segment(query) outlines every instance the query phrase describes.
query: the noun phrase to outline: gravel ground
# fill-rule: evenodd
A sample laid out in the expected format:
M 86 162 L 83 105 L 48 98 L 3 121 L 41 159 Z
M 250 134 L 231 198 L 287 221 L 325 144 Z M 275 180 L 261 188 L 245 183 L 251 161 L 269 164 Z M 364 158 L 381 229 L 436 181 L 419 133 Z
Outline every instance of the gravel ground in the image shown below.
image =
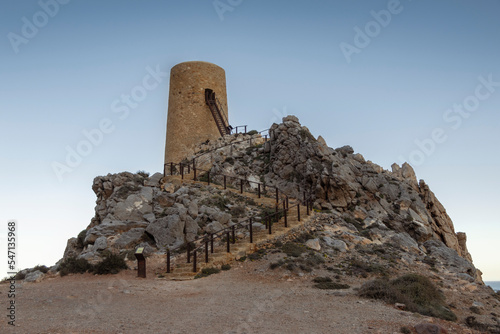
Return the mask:
M 153 270 L 149 270 L 147 279 L 136 278 L 136 271 L 128 270 L 117 275 L 99 276 L 88 274 L 48 278 L 39 283 L 19 283 L 17 287 L 16 304 L 16 327 L 8 326 L 4 316 L 0 326 L 0 333 L 250 333 L 400 333 L 401 326 L 410 326 L 423 322 L 439 323 L 451 333 L 474 333 L 455 324 L 402 311 L 377 301 L 360 299 L 351 291 L 344 292 L 327 290 L 319 290 L 312 287 L 311 277 L 288 276 L 275 271 L 264 270 L 265 264 L 257 262 L 238 264 L 230 270 L 206 278 L 189 281 L 172 281 L 156 278 Z M 3 283 L 0 287 L 2 300 L 6 299 L 8 286 Z

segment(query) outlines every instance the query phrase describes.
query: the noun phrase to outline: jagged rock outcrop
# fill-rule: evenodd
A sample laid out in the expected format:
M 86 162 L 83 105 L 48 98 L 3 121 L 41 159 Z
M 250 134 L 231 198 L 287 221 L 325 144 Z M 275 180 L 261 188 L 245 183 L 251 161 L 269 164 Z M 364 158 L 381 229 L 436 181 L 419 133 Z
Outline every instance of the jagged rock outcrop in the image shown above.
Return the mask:
M 467 275 L 481 282 L 480 272 L 475 269 L 466 246 L 465 233 L 455 233 L 453 224 L 445 209 L 423 180 L 418 181 L 414 171 L 409 164 L 393 164 L 391 172 L 366 159 L 351 147 L 329 148 L 322 137 L 315 138 L 306 127 L 302 126 L 295 116 L 286 116 L 281 124 L 273 124 L 269 131 L 270 140 L 265 142 L 260 135 L 238 134 L 201 144 L 195 163 L 201 178 L 204 169 L 209 170 L 214 181 L 221 181 L 220 174 L 231 175 L 251 181 L 259 181 L 277 187 L 292 198 L 312 198 L 316 210 L 329 213 L 329 221 L 319 239 L 314 241 L 315 248 L 325 245 L 340 252 L 347 252 L 357 247 L 368 245 L 391 245 L 405 252 L 409 261 L 428 256 L 444 266 L 449 263 L 450 271 Z M 204 189 L 199 185 L 181 186 L 165 183 L 159 173 L 150 177 L 125 172 L 95 178 L 92 188 L 97 196 L 95 217 L 81 237 L 69 239 L 65 256 L 78 256 L 93 260 L 104 250 L 124 251 L 144 244 L 154 251 L 162 251 L 168 247 L 176 247 L 204 233 L 215 232 L 239 220 L 232 209 L 233 204 L 224 202 L 226 194 Z M 228 178 L 227 183 L 239 188 L 239 178 Z M 252 206 L 244 205 L 247 215 Z M 256 187 L 255 183 L 249 183 L 248 188 Z
M 468 262 L 473 263 L 465 244 L 465 234 L 456 234 L 453 224 L 445 209 L 423 180 L 418 181 L 413 169 L 407 162 L 401 166 L 393 163 L 391 172 L 370 161 L 366 161 L 360 153 L 356 154 L 350 145 L 335 149 L 329 148 L 323 138 L 316 139 L 307 128 L 301 125 L 295 116 L 286 116 L 281 124 L 274 124 L 269 131 L 271 140 L 255 149 L 247 148 L 247 155 L 234 154 L 212 161 L 212 171 L 252 178 L 262 179 L 269 184 L 277 186 L 291 197 L 302 198 L 304 192 L 313 198 L 315 207 L 319 210 L 338 211 L 359 220 L 364 224 L 383 226 L 394 232 L 411 237 L 415 244 L 409 246 L 410 249 L 421 248 L 427 240 L 438 240 Z M 399 237 L 400 243 L 406 239 Z M 481 272 L 477 272 L 478 279 Z

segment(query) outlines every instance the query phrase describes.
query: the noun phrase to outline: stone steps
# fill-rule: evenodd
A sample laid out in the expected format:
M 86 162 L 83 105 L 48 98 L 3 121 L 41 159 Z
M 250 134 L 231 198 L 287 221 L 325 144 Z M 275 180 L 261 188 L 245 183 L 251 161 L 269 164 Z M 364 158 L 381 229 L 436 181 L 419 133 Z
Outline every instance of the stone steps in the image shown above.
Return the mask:
M 284 227 L 284 217 L 272 225 L 272 234 L 269 234 L 268 229 L 263 230 L 253 229 L 253 243 L 251 243 L 246 229 L 247 237 L 241 239 L 237 239 L 235 243 L 230 243 L 230 251 L 228 254 L 226 242 L 219 244 L 220 240 L 217 240 L 217 244 L 214 244 L 214 253 L 209 253 L 209 262 L 205 264 L 205 256 L 204 249 L 197 254 L 197 271 L 193 273 L 193 261 L 191 253 L 191 263 L 187 263 L 187 256 L 185 253 L 177 256 L 175 260 L 171 265 L 171 273 L 164 273 L 165 279 L 178 280 L 190 280 L 205 267 L 219 266 L 224 264 L 228 264 L 241 257 L 246 256 L 256 251 L 258 245 L 268 242 L 287 233 L 291 230 L 302 225 L 311 219 L 312 215 L 306 217 L 306 206 L 300 206 L 301 221 L 299 223 L 296 207 L 291 208 L 287 215 L 287 223 L 288 227 Z M 242 196 L 253 199 L 257 203 L 270 208 L 275 208 L 275 198 L 265 197 L 258 198 L 257 194 L 245 192 L 241 193 L 239 189 L 226 188 L 227 190 L 236 192 Z M 184 181 L 179 175 L 167 177 L 167 182 L 183 184 L 202 184 L 206 185 L 206 182 L 192 181 L 192 175 L 184 175 Z M 223 190 L 223 186 L 212 184 L 210 185 Z M 292 200 L 288 205 L 293 206 L 295 205 Z

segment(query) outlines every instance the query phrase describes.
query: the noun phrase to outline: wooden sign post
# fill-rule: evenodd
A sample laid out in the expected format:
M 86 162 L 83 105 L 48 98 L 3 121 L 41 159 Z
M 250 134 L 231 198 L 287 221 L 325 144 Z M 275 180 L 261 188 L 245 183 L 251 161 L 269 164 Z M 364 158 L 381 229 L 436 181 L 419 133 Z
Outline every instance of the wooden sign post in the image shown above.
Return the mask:
M 146 278 L 146 260 L 143 254 L 144 248 L 145 247 L 140 247 L 136 250 L 135 255 L 135 256 L 138 262 L 138 277 Z

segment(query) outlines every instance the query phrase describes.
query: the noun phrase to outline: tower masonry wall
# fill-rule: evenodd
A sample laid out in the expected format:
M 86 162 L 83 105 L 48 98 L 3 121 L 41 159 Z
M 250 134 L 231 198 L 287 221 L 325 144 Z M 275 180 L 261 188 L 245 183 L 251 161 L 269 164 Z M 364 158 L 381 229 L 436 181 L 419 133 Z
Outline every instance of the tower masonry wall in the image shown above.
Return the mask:
M 195 147 L 202 142 L 219 138 L 220 134 L 210 110 L 205 101 L 205 89 L 212 89 L 215 93 L 223 108 L 223 112 L 228 120 L 228 114 L 225 71 L 220 67 L 212 63 L 197 61 L 179 63 L 171 69 L 168 107 L 165 155 L 165 163 L 178 163 L 194 153 Z

